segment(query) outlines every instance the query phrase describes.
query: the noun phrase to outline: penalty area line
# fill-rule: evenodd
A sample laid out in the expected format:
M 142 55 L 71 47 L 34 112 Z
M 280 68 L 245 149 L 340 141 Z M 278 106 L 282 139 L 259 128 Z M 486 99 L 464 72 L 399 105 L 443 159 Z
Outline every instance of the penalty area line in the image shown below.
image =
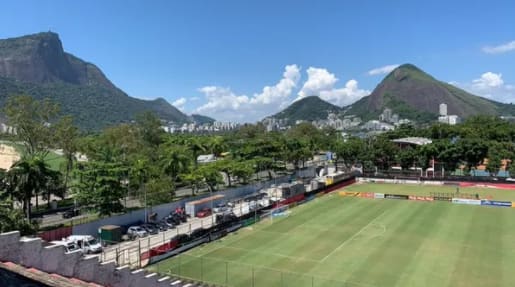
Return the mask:
M 372 224 L 386 213 L 386 210 L 377 216 L 366 225 L 358 231 L 353 235 L 344 241 L 323 258 L 319 261 L 322 262 L 323 262 L 332 255 L 340 249 L 346 244 L 351 241 L 362 233 L 367 228 L 372 225 Z

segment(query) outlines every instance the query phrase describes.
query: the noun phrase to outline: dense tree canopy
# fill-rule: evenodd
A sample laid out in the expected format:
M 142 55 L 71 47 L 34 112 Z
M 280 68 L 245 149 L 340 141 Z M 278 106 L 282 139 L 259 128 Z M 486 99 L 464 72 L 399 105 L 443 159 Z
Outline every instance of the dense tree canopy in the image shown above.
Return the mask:
M 150 113 L 143 113 L 137 117 L 135 122 L 110 127 L 96 134 L 81 135 L 70 117 L 57 115 L 58 107 L 47 101 L 36 101 L 29 97 L 21 96 L 9 99 L 6 111 L 9 123 L 17 129 L 18 133 L 14 138 L 15 143 L 21 144 L 22 158 L 8 171 L 0 171 L 0 203 L 5 205 L 17 201 L 22 205 L 22 209 L 13 213 L 0 214 L 0 228 L 7 226 L 20 226 L 20 214 L 30 217 L 31 201 L 36 195 L 43 195 L 49 198 L 51 193 L 62 196 L 69 186 L 78 203 L 103 215 L 124 211 L 123 199 L 129 195 L 150 206 L 174 200 L 180 190 L 183 197 L 186 189 L 192 194 L 202 191 L 216 191 L 221 187 L 245 184 L 255 179 L 260 180 L 260 173 L 271 180 L 275 173 L 301 168 L 316 155 L 330 151 L 336 154 L 335 160 L 338 168 L 348 169 L 361 165 L 367 170 L 390 170 L 393 166 L 405 169 L 437 167 L 450 172 L 462 167 L 466 173 L 484 163 L 488 172 L 495 174 L 508 163 L 515 161 L 515 124 L 498 118 L 482 116 L 471 118 L 462 124 L 455 126 L 436 124 L 424 128 L 404 125 L 393 131 L 368 137 L 344 136 L 341 132 L 328 128 L 320 130 L 308 123 L 302 123 L 285 132 L 266 132 L 263 124 L 245 125 L 238 130 L 217 135 L 169 134 L 162 131 L 160 119 Z M 52 171 L 45 160 L 45 154 L 54 149 L 62 150 L 65 163 L 61 171 Z M 414 136 L 430 138 L 433 143 L 421 146 L 400 147 L 391 140 Z M 216 161 L 208 162 L 198 162 L 199 155 L 211 154 Z M 76 162 L 77 151 L 87 156 L 87 162 Z M 507 170 L 515 175 L 515 164 L 508 164 Z

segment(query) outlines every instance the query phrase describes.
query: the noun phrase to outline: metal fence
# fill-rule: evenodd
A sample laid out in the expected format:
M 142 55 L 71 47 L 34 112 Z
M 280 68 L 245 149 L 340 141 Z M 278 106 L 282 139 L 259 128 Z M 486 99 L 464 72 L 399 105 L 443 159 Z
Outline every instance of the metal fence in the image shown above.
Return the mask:
M 201 257 L 183 254 L 171 260 L 158 263 L 154 266 L 154 270 L 162 274 L 167 274 L 174 277 L 197 280 L 210 284 L 221 286 L 242 287 L 267 287 L 271 286 L 290 287 L 356 287 L 363 285 L 358 283 L 340 281 L 324 278 L 309 274 L 305 274 L 252 265 L 233 261 L 226 261 L 205 256 Z
M 147 265 L 150 255 L 150 250 L 154 248 L 158 248 L 170 242 L 171 239 L 180 234 L 189 234 L 193 231 L 200 228 L 208 228 L 216 224 L 215 214 L 205 218 L 194 218 L 187 222 L 174 228 L 165 231 L 161 231 L 158 235 L 153 235 L 131 241 L 123 242 L 119 244 L 112 242 L 102 241 L 108 245 L 103 251 L 100 257 L 101 262 L 114 261 L 119 266 L 128 265 L 132 267 L 139 268 Z M 242 223 L 246 225 L 256 222 L 257 212 L 249 210 L 249 203 L 243 202 L 237 204 L 233 209 L 233 213 L 238 216 L 248 215 L 251 216 Z M 115 245 L 109 246 L 112 243 Z
M 174 237 L 180 234 L 189 234 L 194 230 L 200 228 L 210 228 L 215 222 L 214 217 L 208 217 L 206 218 L 192 221 L 166 231 L 162 231 L 157 235 L 148 236 L 143 238 L 138 238 L 132 241 L 122 242 L 124 243 L 109 246 L 110 242 L 103 241 L 103 243 L 108 245 L 103 251 L 99 259 L 103 262 L 114 261 L 119 266 L 128 265 L 135 268 L 139 268 L 147 265 L 148 260 L 150 256 L 149 252 L 153 248 L 157 248 L 169 242 Z

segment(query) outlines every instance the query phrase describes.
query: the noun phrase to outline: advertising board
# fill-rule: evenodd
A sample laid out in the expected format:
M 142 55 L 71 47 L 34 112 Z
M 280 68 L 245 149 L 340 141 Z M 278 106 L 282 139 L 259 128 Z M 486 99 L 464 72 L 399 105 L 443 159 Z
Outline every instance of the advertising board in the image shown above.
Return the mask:
M 359 195 L 359 197 L 366 198 L 374 198 L 374 193 L 368 192 L 361 192 Z
M 501 201 L 485 200 L 481 200 L 481 205 L 488 206 L 506 207 L 512 207 L 512 202 L 508 201 Z
M 432 201 L 434 200 L 433 197 L 425 196 L 414 196 L 410 195 L 409 198 L 409 200 L 424 201 Z
M 481 200 L 469 199 L 456 198 L 452 198 L 452 203 L 457 204 L 474 205 L 482 205 L 482 201 Z
M 409 196 L 407 195 L 388 194 L 385 194 L 384 197 L 386 199 L 395 199 L 408 200 L 409 198 Z

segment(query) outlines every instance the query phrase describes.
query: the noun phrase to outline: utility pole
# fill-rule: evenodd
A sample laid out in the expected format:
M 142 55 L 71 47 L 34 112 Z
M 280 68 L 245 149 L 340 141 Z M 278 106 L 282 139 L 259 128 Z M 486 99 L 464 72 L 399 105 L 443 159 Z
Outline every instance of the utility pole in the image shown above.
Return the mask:
M 144 222 L 147 223 L 148 221 L 147 206 L 147 192 L 145 187 L 144 190 L 144 197 L 145 205 L 144 214 L 145 218 Z

